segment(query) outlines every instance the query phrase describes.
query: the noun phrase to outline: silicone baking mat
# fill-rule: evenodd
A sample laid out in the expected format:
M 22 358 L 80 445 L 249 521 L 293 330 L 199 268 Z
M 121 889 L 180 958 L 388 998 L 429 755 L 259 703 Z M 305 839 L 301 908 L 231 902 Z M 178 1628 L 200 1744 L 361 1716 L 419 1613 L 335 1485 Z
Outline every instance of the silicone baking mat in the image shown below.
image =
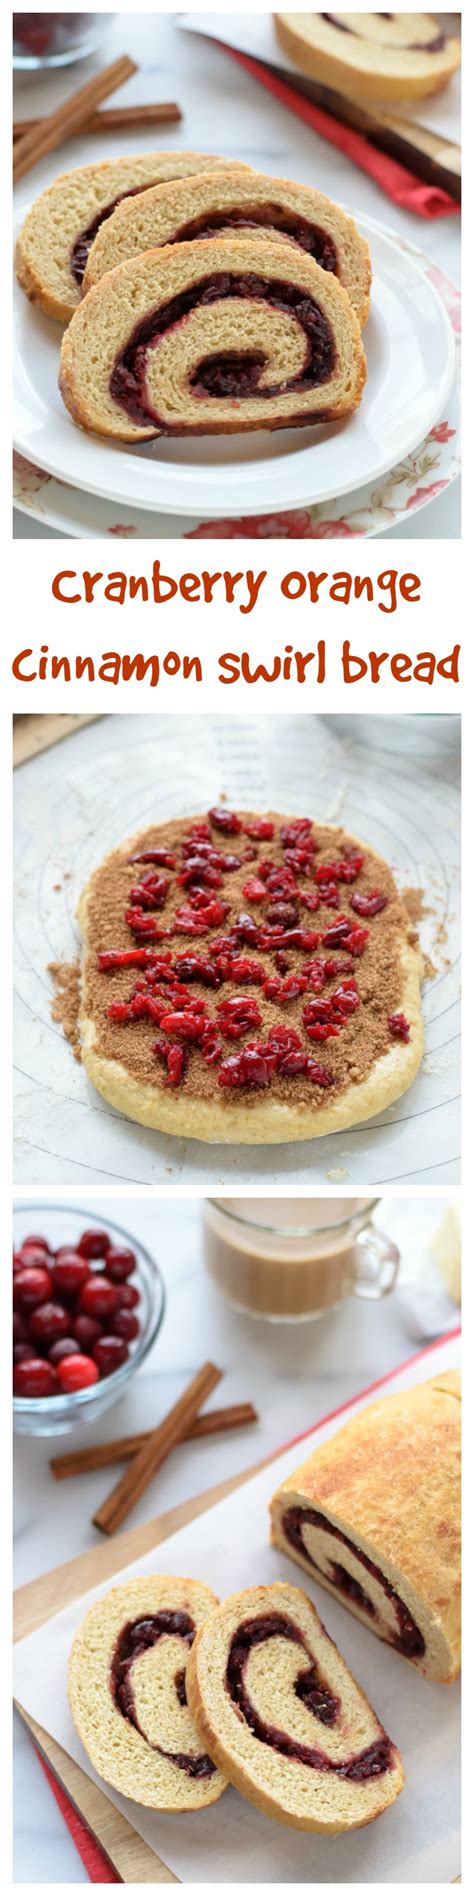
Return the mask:
M 223 717 L 113 716 L 88 726 L 15 771 L 15 1182 L 87 1183 L 187 1185 L 194 1191 L 286 1188 L 303 1184 L 308 1191 L 327 1181 L 343 1184 L 447 1183 L 459 1180 L 459 794 L 458 719 L 439 717 Z M 399 887 L 422 892 L 421 942 L 434 971 L 424 990 L 426 1049 L 422 1067 L 409 1093 L 369 1123 L 314 1141 L 274 1147 L 213 1146 L 163 1136 L 124 1120 L 95 1093 L 52 1017 L 49 963 L 77 956 L 80 937 L 75 912 L 79 893 L 92 868 L 123 837 L 152 822 L 208 808 L 223 793 L 240 806 L 304 813 L 342 824 L 375 847 L 393 866 Z
M 459 1683 L 447 1689 L 424 1679 L 268 1543 L 267 1507 L 274 1489 L 312 1448 L 335 1433 L 341 1422 L 340 1409 L 297 1443 L 292 1444 L 241 1488 L 113 1576 L 115 1582 L 139 1573 L 191 1574 L 212 1586 L 222 1598 L 238 1588 L 285 1578 L 304 1586 L 317 1605 L 327 1627 L 388 1730 L 400 1746 L 406 1770 L 406 1786 L 395 1806 L 379 1821 L 350 1836 L 328 1840 L 278 1826 L 231 1790 L 204 1815 L 169 1816 L 145 1810 L 107 1787 L 108 1798 L 183 1883 L 439 1883 L 456 1877 L 459 1866 Z M 74 1633 L 89 1604 L 105 1591 L 103 1583 L 84 1594 L 15 1647 L 14 1692 L 20 1707 L 43 1725 L 97 1786 L 100 1782 L 82 1748 L 70 1716 L 66 1690 L 67 1657 Z M 458 1334 L 425 1351 L 344 1408 L 342 1419 L 347 1421 L 381 1386 L 383 1394 L 402 1390 L 458 1364 L 461 1344 Z M 48 1686 L 45 1714 L 45 1680 Z

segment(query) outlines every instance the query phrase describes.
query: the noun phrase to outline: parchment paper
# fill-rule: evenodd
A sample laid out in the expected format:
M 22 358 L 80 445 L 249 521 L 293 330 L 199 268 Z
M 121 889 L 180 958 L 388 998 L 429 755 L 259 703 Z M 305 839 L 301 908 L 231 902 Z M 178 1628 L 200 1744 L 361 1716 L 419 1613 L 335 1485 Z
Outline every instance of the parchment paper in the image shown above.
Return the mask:
M 274 1824 L 231 1789 L 203 1815 L 170 1816 L 149 1812 L 106 1787 L 109 1797 L 184 1883 L 443 1883 L 457 1877 L 460 1864 L 459 1803 L 459 1684 L 444 1688 L 425 1679 L 352 1617 L 294 1564 L 268 1545 L 267 1505 L 278 1483 L 321 1441 L 330 1437 L 341 1424 L 338 1416 L 285 1453 L 241 1489 L 115 1577 L 114 1582 L 145 1572 L 191 1575 L 209 1584 L 222 1597 L 242 1587 L 286 1578 L 304 1586 L 389 1733 L 400 1746 L 406 1770 L 406 1787 L 394 1806 L 376 1822 L 346 1837 L 325 1839 Z M 108 1589 L 92 1590 L 14 1648 L 14 1693 L 19 1704 L 45 1727 L 97 1784 L 98 1780 L 76 1734 L 69 1711 L 66 1690 L 67 1655 L 75 1631 L 90 1603 Z M 459 1359 L 459 1340 L 452 1337 L 387 1379 L 383 1394 L 402 1389 L 455 1365 Z M 344 1421 L 366 1403 L 364 1394 L 345 1412 Z

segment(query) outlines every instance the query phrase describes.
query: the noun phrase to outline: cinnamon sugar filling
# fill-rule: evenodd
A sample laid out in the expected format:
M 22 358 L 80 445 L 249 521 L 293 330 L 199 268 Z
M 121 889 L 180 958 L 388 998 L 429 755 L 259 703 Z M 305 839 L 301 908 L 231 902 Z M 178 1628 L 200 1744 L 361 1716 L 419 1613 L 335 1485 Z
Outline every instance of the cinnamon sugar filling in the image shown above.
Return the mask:
M 119 1062 L 139 1084 L 158 1089 L 176 1084 L 190 1097 L 218 1100 L 224 1112 L 228 1098 L 245 1099 L 249 1108 L 263 1086 L 275 1098 L 296 1109 L 311 1102 L 315 1111 L 326 1087 L 333 1097 L 364 1081 L 376 1061 L 392 1048 L 402 995 L 401 943 L 415 940 L 389 868 L 366 849 L 360 852 L 346 831 L 313 824 L 299 830 L 300 850 L 284 838 L 298 835 L 298 820 L 275 815 L 264 820 L 274 833 L 261 839 L 249 834 L 263 819 L 247 814 L 233 818 L 238 829 L 224 831 L 205 818 L 180 819 L 148 828 L 133 846 L 133 862 L 118 849 L 95 874 L 88 893 L 87 920 L 88 943 L 83 968 L 83 1012 L 93 1021 L 95 1053 L 107 1060 Z M 151 860 L 156 853 L 171 858 L 165 865 Z M 350 876 L 334 881 L 334 871 Z

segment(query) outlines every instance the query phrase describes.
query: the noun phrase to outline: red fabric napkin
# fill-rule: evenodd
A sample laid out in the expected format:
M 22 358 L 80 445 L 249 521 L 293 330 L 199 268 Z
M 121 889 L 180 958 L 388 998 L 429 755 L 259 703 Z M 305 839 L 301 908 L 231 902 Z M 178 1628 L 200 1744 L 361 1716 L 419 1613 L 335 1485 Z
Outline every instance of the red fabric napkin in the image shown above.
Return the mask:
M 62 1815 L 86 1869 L 91 1883 L 117 1883 L 121 1881 L 82 1818 L 72 1804 L 40 1752 L 37 1751 L 38 1757 Z
M 362 134 L 345 125 L 301 95 L 264 64 L 218 40 L 219 47 L 228 53 L 280 100 L 283 105 L 292 110 L 323 138 L 342 152 L 361 169 L 366 172 L 386 195 L 401 208 L 427 219 L 433 219 L 460 211 L 460 206 L 443 188 L 428 184 L 368 141 Z

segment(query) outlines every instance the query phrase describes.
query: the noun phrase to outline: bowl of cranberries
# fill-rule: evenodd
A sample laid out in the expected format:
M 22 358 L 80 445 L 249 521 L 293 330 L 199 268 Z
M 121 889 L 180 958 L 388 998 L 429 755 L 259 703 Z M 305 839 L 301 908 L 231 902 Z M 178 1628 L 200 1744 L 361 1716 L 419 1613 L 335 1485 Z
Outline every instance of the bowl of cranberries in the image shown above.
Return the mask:
M 113 1404 L 154 1343 L 164 1315 L 165 1295 L 161 1272 L 150 1254 L 116 1224 L 96 1225 L 80 1210 L 43 1203 L 18 1207 L 14 1214 L 13 1286 L 13 1395 L 14 1427 L 21 1433 L 44 1435 L 66 1432 L 94 1419 Z

